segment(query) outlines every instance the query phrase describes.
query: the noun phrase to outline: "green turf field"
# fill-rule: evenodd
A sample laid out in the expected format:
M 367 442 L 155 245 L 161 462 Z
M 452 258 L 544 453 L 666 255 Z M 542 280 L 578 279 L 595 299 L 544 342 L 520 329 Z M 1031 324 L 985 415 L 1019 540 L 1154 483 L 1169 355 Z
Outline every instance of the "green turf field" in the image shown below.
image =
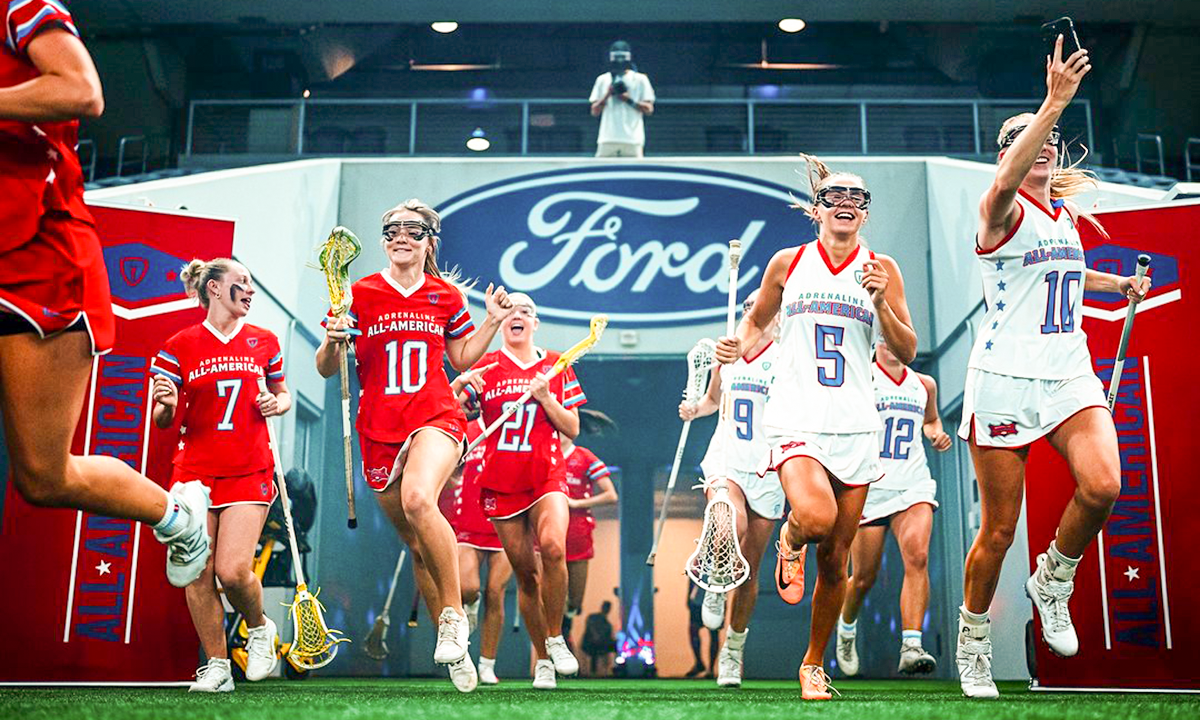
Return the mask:
M 28 718 L 98 720 L 152 719 L 305 720 L 324 718 L 395 718 L 405 720 L 506 720 L 518 718 L 537 720 L 588 720 L 617 717 L 623 720 L 786 719 L 805 717 L 883 720 L 903 719 L 1006 720 L 1017 718 L 1124 720 L 1193 720 L 1200 716 L 1200 697 L 1176 695 L 1030 693 L 1022 683 L 1002 683 L 1000 701 L 967 701 L 961 697 L 956 681 L 843 681 L 835 683 L 844 695 L 829 703 L 801 703 L 797 683 L 754 681 L 739 690 L 720 690 L 710 681 L 653 681 L 587 680 L 561 681 L 558 691 L 540 693 L 529 688 L 528 681 L 509 680 L 466 696 L 456 692 L 448 681 L 329 679 L 313 679 L 301 682 L 278 680 L 255 684 L 243 683 L 230 695 L 191 695 L 180 689 L 139 689 L 117 688 L 0 689 L 0 719 Z

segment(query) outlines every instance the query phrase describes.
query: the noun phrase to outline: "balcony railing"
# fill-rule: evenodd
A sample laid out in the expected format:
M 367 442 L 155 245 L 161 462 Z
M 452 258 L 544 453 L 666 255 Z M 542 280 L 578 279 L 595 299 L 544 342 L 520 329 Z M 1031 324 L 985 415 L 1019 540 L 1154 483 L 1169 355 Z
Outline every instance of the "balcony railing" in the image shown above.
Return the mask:
M 474 155 L 465 144 L 477 127 L 483 130 L 491 144 L 488 155 L 580 156 L 594 154 L 598 120 L 590 116 L 589 104 L 583 100 L 529 99 L 472 101 L 455 99 L 309 99 L 305 100 L 198 100 L 190 104 L 185 154 L 189 156 L 236 155 L 289 156 L 364 155 Z M 829 154 L 903 154 L 977 156 L 992 154 L 999 125 L 1013 113 L 1037 110 L 1040 100 L 874 99 L 848 100 L 722 99 L 660 99 L 646 123 L 647 155 L 755 155 L 808 153 Z M 1095 148 L 1090 102 L 1081 99 L 1070 106 L 1060 122 L 1066 137 Z

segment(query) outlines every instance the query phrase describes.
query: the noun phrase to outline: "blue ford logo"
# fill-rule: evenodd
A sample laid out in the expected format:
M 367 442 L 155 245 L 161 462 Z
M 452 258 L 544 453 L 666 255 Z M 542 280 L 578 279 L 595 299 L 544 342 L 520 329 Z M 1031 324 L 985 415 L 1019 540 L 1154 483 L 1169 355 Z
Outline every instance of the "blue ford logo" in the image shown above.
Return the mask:
M 610 166 L 525 175 L 474 189 L 444 202 L 438 209 L 443 219 L 441 261 L 485 282 L 468 292 L 474 302 L 483 303 L 482 290 L 490 280 L 533 295 L 542 317 L 560 322 L 586 324 L 595 313 L 606 312 L 613 323 L 625 326 L 708 323 L 724 318 L 728 280 L 728 240 L 738 238 L 742 243 L 738 297 L 757 286 L 768 262 L 777 249 L 813 240 L 814 230 L 802 212 L 788 207 L 798 200 L 809 201 L 807 192 L 731 173 L 657 166 Z

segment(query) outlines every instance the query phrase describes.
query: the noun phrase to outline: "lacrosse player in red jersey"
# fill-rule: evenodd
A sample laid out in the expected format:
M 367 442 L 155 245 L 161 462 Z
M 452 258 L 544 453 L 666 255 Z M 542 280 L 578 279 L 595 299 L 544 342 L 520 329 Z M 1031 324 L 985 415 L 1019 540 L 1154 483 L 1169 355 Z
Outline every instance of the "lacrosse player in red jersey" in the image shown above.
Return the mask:
M 759 566 L 777 521 L 783 517 L 785 496 L 777 474 L 771 470 L 759 477 L 757 468 L 770 449 L 762 424 L 763 411 L 774 379 L 778 350 L 775 340 L 777 322 L 772 320 L 754 346 L 734 364 L 714 367 L 706 395 L 695 406 L 683 401 L 679 407 L 680 418 L 686 421 L 718 412 L 723 392 L 728 395 L 729 417 L 720 419 L 701 465 L 707 487 L 706 493 L 711 499 L 716 483 L 724 482 L 736 511 L 737 531 L 742 553 L 749 563 L 750 572 L 746 580 L 732 592 L 729 626 L 717 660 L 717 685 L 727 687 L 740 687 L 748 625 L 757 601 Z M 701 614 L 704 625 L 715 633 L 724 626 L 726 617 L 726 593 L 705 591 Z M 756 289 L 743 303 L 743 314 L 751 312 L 759 294 Z
M 564 625 L 564 637 L 569 640 L 571 623 L 581 612 L 586 589 L 590 561 L 595 555 L 593 533 L 596 524 L 591 512 L 592 507 L 617 503 L 619 499 L 608 466 L 589 449 L 575 444 L 572 438 L 560 434 L 561 446 L 564 456 L 568 494 L 569 520 L 565 548 L 568 574 L 568 591 Z
M 173 487 L 170 494 L 114 456 L 71 456 L 70 451 L 94 358 L 112 350 L 115 330 L 107 273 L 92 217 L 83 200 L 84 180 L 76 150 L 80 117 L 98 117 L 105 107 L 99 77 L 68 10 L 57 0 L 26 0 L 0 4 L 0 213 L 0 391 L 5 439 L 14 487 L 27 502 L 43 507 L 69 507 L 108 517 L 131 519 L 154 527 L 155 537 L 168 545 L 167 576 L 172 585 L 185 587 L 202 572 L 211 549 L 206 527 L 209 498 L 200 482 Z M 45 382 L 47 372 L 53 372 L 54 382 Z
M 186 290 L 208 311 L 206 320 L 172 335 L 152 363 L 155 424 L 165 429 L 181 418 L 181 432 L 172 481 L 178 484 L 199 480 L 209 491 L 212 505 L 208 515 L 208 531 L 214 540 L 214 551 L 201 576 L 185 588 L 189 609 L 208 660 L 189 689 L 193 692 L 228 692 L 234 689 L 225 636 L 225 614 L 218 582 L 232 605 L 246 620 L 248 630 L 246 679 L 256 681 L 267 677 L 278 665 L 276 625 L 263 613 L 261 582 L 252 570 L 257 544 L 271 503 L 275 500 L 274 462 L 269 443 L 266 417 L 284 414 L 292 404 L 285 382 L 280 344 L 273 332 L 245 323 L 255 292 L 248 270 L 237 262 L 222 258 L 210 261 L 193 260 L 179 273 Z M 259 393 L 257 381 L 265 376 L 268 392 Z
M 462 457 L 467 421 L 443 368 L 443 356 L 459 372 L 470 367 L 483 355 L 512 306 L 504 289 L 488 287 L 485 297 L 488 316 L 477 332 L 470 318 L 462 291 L 437 267 L 440 225 L 439 213 L 418 199 L 411 199 L 384 213 L 381 242 L 389 267 L 352 284 L 352 303 L 346 316 L 326 318 L 326 335 L 315 356 L 319 373 L 331 378 L 339 369 L 338 344 L 352 341 L 361 391 L 356 427 L 360 436 L 364 477 L 412 553 L 417 576 L 428 572 L 430 591 L 440 608 L 434 662 L 449 666 L 451 679 L 461 692 L 472 692 L 479 678 L 468 653 L 470 626 L 462 607 L 458 555 L 453 528 L 437 508 L 438 496 Z
M 488 426 L 502 415 L 508 404 L 515 402 L 529 389 L 533 396 L 487 438 L 483 471 L 480 478 L 482 508 L 495 526 L 517 578 L 520 610 L 537 656 L 533 686 L 539 690 L 556 688 L 556 674 L 575 675 L 580 668 L 562 636 L 563 609 L 567 598 L 566 535 L 569 522 L 565 465 L 559 439 L 563 435 L 577 437 L 580 426 L 578 407 L 587 401 L 571 367 L 549 379 L 544 378 L 560 355 L 534 346 L 533 340 L 538 324 L 536 304 L 524 293 L 513 293 L 508 298 L 517 310 L 503 322 L 503 348 L 484 356 L 478 364 L 497 364 L 483 375 L 487 384 L 480 397 L 483 421 Z M 535 550 L 535 542 L 540 549 L 540 565 Z

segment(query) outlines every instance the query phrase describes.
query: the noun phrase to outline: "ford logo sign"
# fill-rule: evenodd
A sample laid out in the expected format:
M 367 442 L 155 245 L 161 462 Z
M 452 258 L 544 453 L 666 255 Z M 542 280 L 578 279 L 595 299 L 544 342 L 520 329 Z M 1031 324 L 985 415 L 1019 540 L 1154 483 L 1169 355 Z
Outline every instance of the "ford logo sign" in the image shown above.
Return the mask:
M 770 257 L 781 248 L 812 241 L 815 230 L 801 212 L 788 206 L 799 200 L 809 202 L 809 193 L 745 176 L 704 170 L 642 165 L 597 167 L 526 175 L 483 186 L 454 197 L 437 207 L 443 218 L 441 262 L 459 266 L 466 275 L 528 293 L 537 301 L 540 316 L 560 322 L 586 324 L 595 313 L 606 312 L 612 321 L 626 327 L 715 322 L 724 317 L 728 282 L 728 240 L 741 239 L 739 298 L 757 286 Z M 473 301 L 483 304 L 482 286 L 467 291 Z

